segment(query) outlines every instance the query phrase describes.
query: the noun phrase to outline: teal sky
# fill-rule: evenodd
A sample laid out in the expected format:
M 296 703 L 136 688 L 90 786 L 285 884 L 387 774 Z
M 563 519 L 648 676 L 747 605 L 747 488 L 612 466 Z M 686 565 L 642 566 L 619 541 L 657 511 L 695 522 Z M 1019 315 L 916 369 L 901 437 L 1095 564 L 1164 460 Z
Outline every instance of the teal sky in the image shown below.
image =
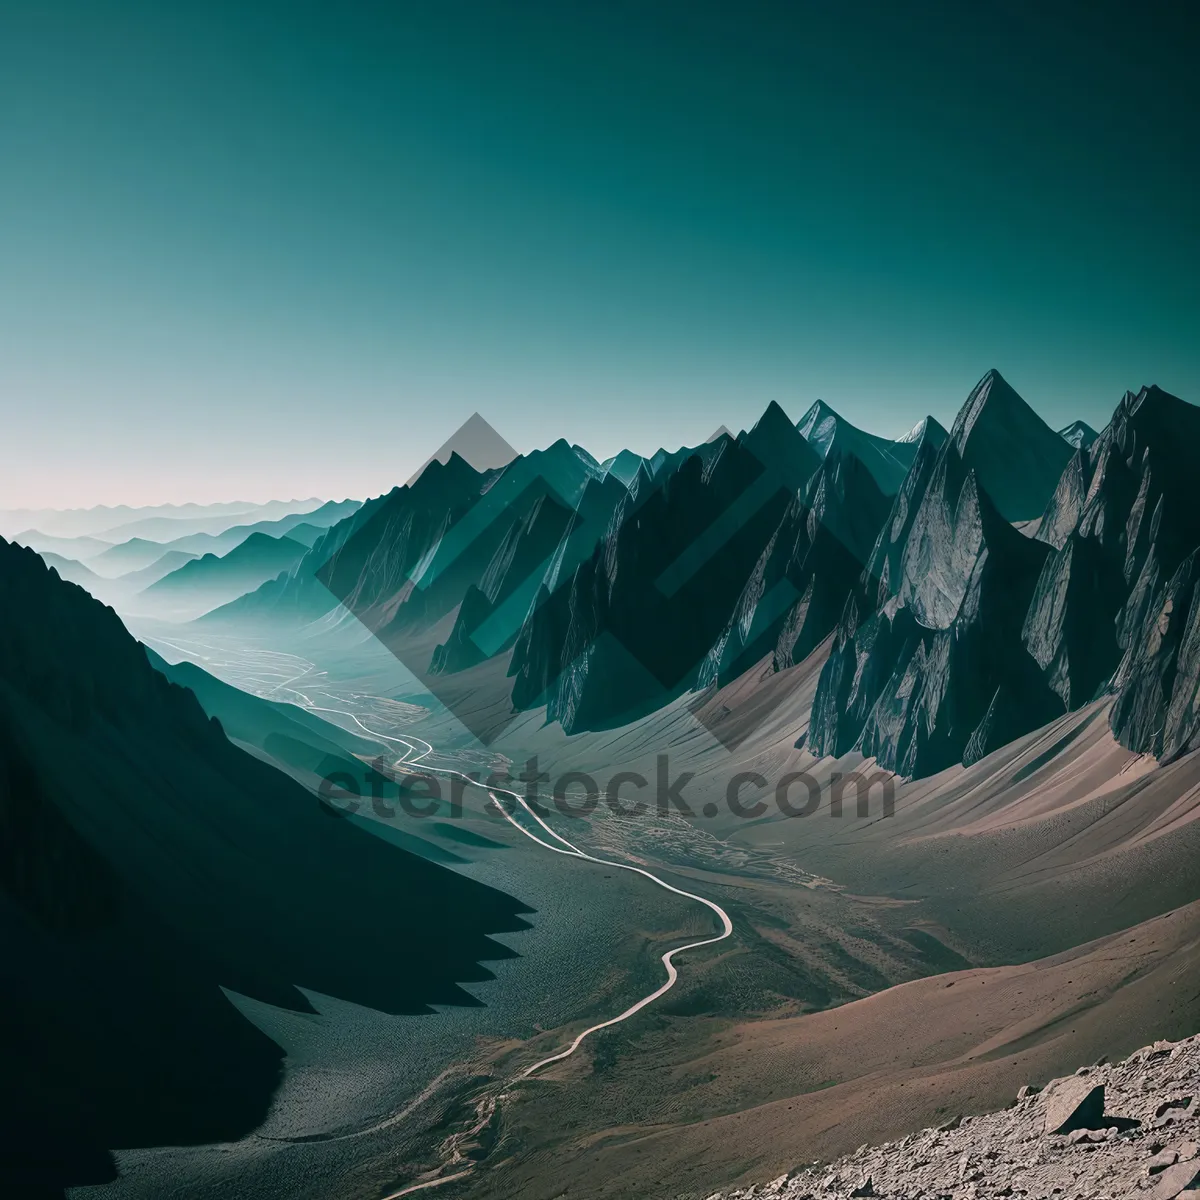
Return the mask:
M 745 426 L 774 398 L 796 417 L 818 396 L 866 428 L 899 434 L 928 411 L 947 423 L 978 377 L 993 365 L 1055 426 L 1079 416 L 1101 427 L 1125 388 L 1153 382 L 1200 403 L 1200 316 L 1196 46 L 1183 5 L 1038 4 L 595 2 L 157 3 L 0 0 L 0 507 L 375 494 L 402 480 L 475 409 L 520 449 L 565 436 L 603 455 L 702 440 L 716 425 Z

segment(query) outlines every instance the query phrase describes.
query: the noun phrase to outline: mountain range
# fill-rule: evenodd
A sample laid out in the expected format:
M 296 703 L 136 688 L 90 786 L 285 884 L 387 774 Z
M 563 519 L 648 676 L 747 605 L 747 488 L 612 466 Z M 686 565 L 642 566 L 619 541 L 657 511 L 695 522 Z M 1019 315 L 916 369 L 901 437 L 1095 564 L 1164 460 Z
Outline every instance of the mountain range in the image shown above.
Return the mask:
M 1126 745 L 1169 756 L 1192 743 L 1200 636 L 1190 621 L 1200 530 L 1187 503 L 1187 461 L 1200 447 L 1198 410 L 1153 386 L 1125 397 L 1099 435 L 1080 421 L 1055 433 L 995 370 L 971 390 L 949 431 L 930 417 L 896 442 L 861 431 L 820 401 L 794 423 L 774 404 L 748 432 L 646 457 L 626 451 L 604 463 L 563 441 L 500 467 L 474 468 L 455 453 L 333 527 L 289 571 L 205 618 L 217 622 L 309 622 L 345 608 L 369 627 L 430 690 L 446 699 L 483 686 L 496 693 L 483 734 L 491 738 L 516 712 L 541 708 L 568 733 L 623 724 L 690 692 L 701 697 L 748 671 L 777 675 L 818 650 L 825 655 L 808 734 L 814 753 L 860 753 L 904 776 L 926 775 L 956 762 L 970 763 L 1017 736 L 1111 689 L 1114 731 Z
M 251 590 L 294 566 L 308 552 L 304 543 L 285 537 L 272 537 L 264 533 L 253 533 L 223 556 L 208 554 L 192 559 L 147 587 L 142 594 L 143 600 L 175 615 L 199 615 Z
M 22 509 L 0 510 L 0 535 L 10 537 L 32 529 L 51 536 L 70 538 L 91 535 L 113 543 L 137 535 L 126 530 L 128 526 L 159 519 L 173 522 L 167 529 L 179 534 L 197 527 L 213 526 L 226 527 L 232 524 L 263 520 L 275 520 L 294 513 L 304 514 L 317 509 L 322 503 L 317 497 L 305 500 L 273 501 L 262 503 L 239 501 L 203 505 L 191 503 L 176 505 L 170 504 L 136 507 L 125 505 L 70 509 Z

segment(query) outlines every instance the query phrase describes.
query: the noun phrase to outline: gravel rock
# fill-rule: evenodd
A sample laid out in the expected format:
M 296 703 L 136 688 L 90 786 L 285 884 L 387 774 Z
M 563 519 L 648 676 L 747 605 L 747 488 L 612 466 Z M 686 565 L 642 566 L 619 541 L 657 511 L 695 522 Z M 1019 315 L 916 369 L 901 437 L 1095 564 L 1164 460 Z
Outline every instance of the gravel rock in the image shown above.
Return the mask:
M 946 1123 L 942 1128 L 916 1131 L 884 1146 L 864 1147 L 836 1162 L 801 1167 L 767 1184 L 715 1195 L 712 1200 L 847 1200 L 853 1197 L 877 1197 L 881 1200 L 984 1200 L 1007 1197 L 1017 1200 L 1200 1200 L 1200 1039 L 1200 1035 L 1177 1043 L 1161 1042 L 1133 1054 L 1122 1063 L 1095 1063 L 1087 1073 L 1049 1082 L 1039 1094 L 1030 1084 L 1020 1090 L 1017 1103 L 1000 1112 Z
M 1055 1082 L 1045 1093 L 1044 1106 L 1044 1129 L 1047 1134 L 1064 1134 L 1076 1130 L 1096 1129 L 1103 1126 L 1105 1094 L 1105 1085 L 1090 1078 L 1069 1078 Z
M 1180 1164 L 1170 1167 L 1160 1175 L 1148 1194 L 1148 1200 L 1174 1200 L 1182 1194 L 1192 1193 L 1200 1197 L 1200 1193 L 1194 1190 L 1200 1182 L 1200 1166 L 1193 1162 Z

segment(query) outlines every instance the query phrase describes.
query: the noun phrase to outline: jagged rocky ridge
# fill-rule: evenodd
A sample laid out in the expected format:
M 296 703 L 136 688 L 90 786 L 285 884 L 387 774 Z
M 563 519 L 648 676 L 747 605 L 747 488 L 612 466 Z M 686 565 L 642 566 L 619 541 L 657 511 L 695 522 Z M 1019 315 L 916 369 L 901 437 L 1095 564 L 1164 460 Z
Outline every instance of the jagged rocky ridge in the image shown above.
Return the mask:
M 914 456 L 915 442 L 891 441 L 859 429 L 843 418 L 822 401 L 817 401 L 800 420 L 797 427 L 812 447 L 824 458 L 832 452 L 851 455 L 859 460 L 870 474 L 882 493 L 889 497 L 895 495 L 903 481 Z
M 738 599 L 732 617 L 710 651 L 699 675 L 698 686 L 723 685 L 769 654 L 774 671 L 784 669 L 804 659 L 826 635 L 839 616 L 846 595 L 862 571 L 888 506 L 871 471 L 856 457 L 833 448 L 811 480 L 791 499 L 777 528 L 773 531 Z
M 994 370 L 973 389 L 949 432 L 929 417 L 896 443 L 865 434 L 818 402 L 796 426 L 773 404 L 750 432 L 644 458 L 627 452 L 602 465 L 566 441 L 481 473 L 453 456 L 329 531 L 296 572 L 241 601 L 244 607 L 312 614 L 346 605 L 429 685 L 507 655 L 491 686 L 509 688 L 499 699 L 514 710 L 542 707 L 569 732 L 627 722 L 688 690 L 720 687 L 756 664 L 783 671 L 835 632 L 812 712 L 809 748 L 828 755 L 857 750 L 903 775 L 923 775 L 983 754 L 1111 688 L 1113 731 L 1130 748 L 1169 757 L 1194 744 L 1200 671 L 1200 606 L 1194 605 L 1200 510 L 1191 500 L 1190 464 L 1200 449 L 1199 411 L 1155 387 L 1125 396 L 1105 431 L 1094 438 L 1081 421 L 1055 434 Z
M 1200 614 L 1194 602 L 1200 520 L 1192 495 L 1190 464 L 1200 447 L 1200 411 L 1155 387 L 1126 395 L 1103 434 L 1089 448 L 1071 452 L 1039 521 L 1017 533 L 997 512 L 976 463 L 987 464 L 972 446 L 973 428 L 986 428 L 989 446 L 1004 415 L 987 411 L 1003 390 L 985 378 L 940 450 L 924 439 L 865 573 L 846 606 L 814 703 L 809 744 L 816 753 L 841 754 L 855 748 L 905 775 L 926 775 L 959 760 L 967 763 L 1110 688 L 1116 693 L 1111 718 L 1116 737 L 1132 749 L 1169 757 L 1193 745 L 1198 726 L 1196 697 L 1200 678 Z M 986 474 L 998 485 L 994 458 Z
M 703 664 L 726 625 L 744 587 L 800 489 L 821 469 L 822 462 L 778 406 L 772 404 L 754 428 L 735 439 L 724 434 L 701 453 L 687 455 L 675 470 L 636 477 L 627 499 L 617 508 L 605 538 L 558 588 L 543 587 L 517 642 L 511 665 L 514 704 L 520 708 L 546 704 L 548 716 L 569 731 L 602 727 L 632 719 L 697 684 Z
M 1020 640 L 1027 612 L 1049 550 L 1016 530 L 993 501 L 991 489 L 1007 497 L 1010 514 L 1026 513 L 1045 477 L 1046 437 L 1030 434 L 1032 412 L 993 371 L 975 389 L 947 437 L 933 421 L 925 424 L 911 466 L 860 580 L 848 598 L 814 700 L 808 741 L 814 753 L 840 755 L 856 748 L 885 768 L 908 776 L 929 774 L 957 762 L 973 762 L 1001 744 L 1057 715 L 1063 707 Z M 1028 447 L 1005 432 L 1014 429 L 1029 434 Z M 1064 459 L 1071 449 L 1058 438 Z

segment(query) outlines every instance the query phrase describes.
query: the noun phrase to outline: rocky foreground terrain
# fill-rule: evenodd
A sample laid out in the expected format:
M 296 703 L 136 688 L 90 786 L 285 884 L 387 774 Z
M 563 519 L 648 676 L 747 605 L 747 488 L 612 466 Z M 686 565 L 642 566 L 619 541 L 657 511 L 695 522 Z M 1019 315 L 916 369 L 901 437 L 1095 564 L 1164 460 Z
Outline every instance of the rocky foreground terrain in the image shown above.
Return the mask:
M 897 1200 L 981 1200 L 992 1197 L 1028 1197 L 1043 1200 L 1119 1200 L 1130 1197 L 1153 1200 L 1200 1197 L 1200 1039 L 1199 1035 L 1177 1043 L 1158 1042 L 1113 1066 L 1103 1062 L 1038 1089 L 1025 1086 L 1008 1110 L 977 1117 L 954 1118 L 937 1129 L 928 1129 L 877 1147 L 865 1147 L 831 1164 L 807 1164 L 770 1183 L 715 1195 L 709 1200 L 839 1200 L 872 1196 Z

